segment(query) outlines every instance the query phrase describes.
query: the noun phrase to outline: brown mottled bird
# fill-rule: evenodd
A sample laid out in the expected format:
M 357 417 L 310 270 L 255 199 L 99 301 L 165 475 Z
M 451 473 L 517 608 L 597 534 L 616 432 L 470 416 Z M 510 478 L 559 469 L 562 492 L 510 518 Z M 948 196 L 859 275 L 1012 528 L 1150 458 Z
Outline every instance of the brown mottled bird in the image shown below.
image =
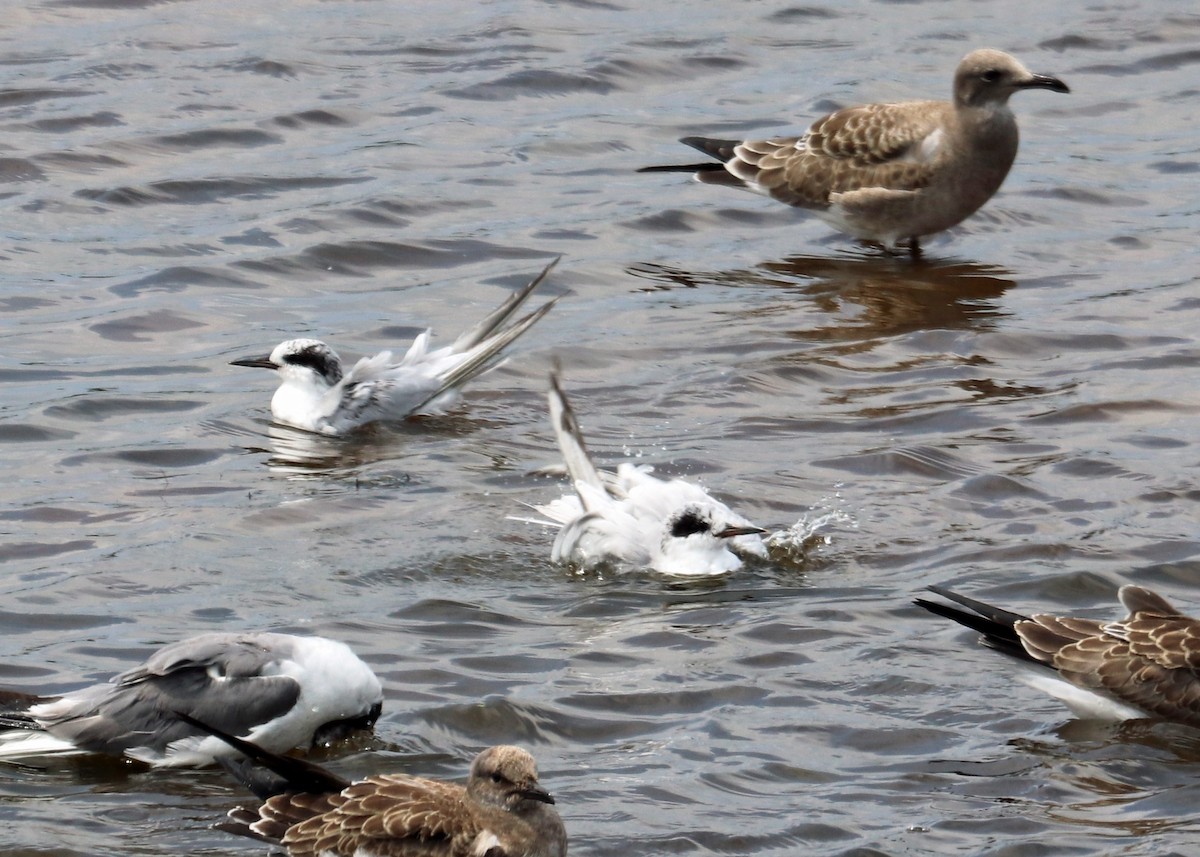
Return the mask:
M 1157 718 L 1200 727 L 1200 621 L 1182 614 L 1161 596 L 1143 587 L 1124 585 L 1117 594 L 1129 614 L 1123 620 L 1114 622 L 1040 614 L 1026 617 L 932 585 L 929 590 L 967 609 L 919 598 L 914 603 L 982 633 L 982 643 L 1024 661 L 1034 671 L 1026 677 L 1028 683 L 1061 700 L 1080 718 L 1113 720 Z
M 997 191 L 1012 165 L 1018 148 L 1018 127 L 1007 100 L 1021 89 L 1041 88 L 1066 93 L 1069 87 L 1058 78 L 1029 72 L 1017 59 L 997 49 L 978 49 L 964 56 L 954 74 L 953 101 L 919 101 L 869 104 L 841 109 L 816 121 L 803 136 L 743 142 L 693 136 L 680 140 L 721 162 L 645 167 L 638 172 L 694 172 L 697 181 L 750 190 L 810 211 L 835 228 L 861 239 L 886 246 L 905 243 L 914 254 L 919 252 L 919 238 L 952 227 L 976 211 Z
M 504 745 L 487 748 L 474 759 L 466 786 L 400 774 L 377 774 L 352 783 L 304 760 L 267 753 L 252 744 L 196 723 L 234 746 L 248 757 L 245 761 L 224 761 L 223 766 L 264 801 L 257 809 L 240 808 L 229 811 L 230 821 L 217 826 L 228 831 L 284 846 L 291 857 L 566 857 L 567 836 L 551 795 L 540 787 L 534 757 L 519 747 Z

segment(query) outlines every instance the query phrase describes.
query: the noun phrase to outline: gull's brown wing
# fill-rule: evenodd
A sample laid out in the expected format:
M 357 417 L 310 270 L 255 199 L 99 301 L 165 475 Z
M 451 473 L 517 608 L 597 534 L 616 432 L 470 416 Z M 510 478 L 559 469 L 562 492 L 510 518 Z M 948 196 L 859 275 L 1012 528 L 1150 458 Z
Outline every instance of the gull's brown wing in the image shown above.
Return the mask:
M 1015 629 L 1030 655 L 1055 667 L 1064 678 L 1081 687 L 1107 695 L 1165 719 L 1200 727 L 1200 621 L 1181 614 L 1159 595 L 1140 587 L 1124 586 L 1118 595 L 1130 614 L 1122 621 L 1108 623 L 1040 614 L 1015 624 Z
M 477 819 L 475 809 L 465 803 L 463 786 L 401 775 L 376 775 L 354 783 L 340 793 L 338 803 L 327 812 L 292 826 L 281 840 L 293 857 L 312 857 L 324 853 L 351 856 L 366 848 L 370 853 L 394 857 L 467 857 L 477 852 L 474 846 L 484 829 Z
M 938 129 L 953 108 L 940 102 L 911 102 L 895 104 L 873 104 L 839 110 L 817 121 L 804 136 L 745 142 L 733 148 L 733 156 L 724 163 L 727 171 L 747 185 L 755 187 L 784 203 L 808 208 L 824 208 L 830 204 L 830 195 L 866 190 L 905 192 L 926 187 L 932 174 L 931 163 L 938 151 Z M 714 173 L 698 175 L 703 182 L 720 182 Z

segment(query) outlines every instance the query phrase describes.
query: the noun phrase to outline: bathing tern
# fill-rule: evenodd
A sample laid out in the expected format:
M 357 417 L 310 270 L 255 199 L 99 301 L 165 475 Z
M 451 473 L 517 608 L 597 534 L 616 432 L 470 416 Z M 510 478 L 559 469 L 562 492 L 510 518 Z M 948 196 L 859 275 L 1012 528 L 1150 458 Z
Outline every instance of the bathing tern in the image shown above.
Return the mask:
M 740 568 L 743 556 L 767 557 L 767 551 L 761 536 L 765 531 L 711 496 L 702 487 L 680 479 L 662 480 L 652 475 L 652 467 L 622 462 L 614 473 L 599 471 L 591 460 L 574 413 L 555 373 L 551 375 L 548 398 L 551 422 L 575 493 L 533 508 L 560 527 L 552 549 L 552 561 L 574 563 L 584 568 L 611 566 L 620 569 L 649 569 L 668 575 L 688 577 L 720 575 Z
M 279 384 L 270 404 L 274 421 L 307 431 L 336 436 L 378 420 L 401 420 L 412 415 L 441 412 L 455 403 L 460 387 L 499 364 L 503 350 L 543 317 L 558 300 L 552 299 L 533 312 L 505 326 L 557 263 L 555 258 L 533 280 L 449 346 L 431 350 L 429 329 L 418 336 L 401 359 L 395 361 L 391 350 L 360 359 L 348 372 L 334 349 L 320 340 L 303 338 L 283 341 L 268 355 L 231 360 L 231 365 L 270 369 L 278 372 Z

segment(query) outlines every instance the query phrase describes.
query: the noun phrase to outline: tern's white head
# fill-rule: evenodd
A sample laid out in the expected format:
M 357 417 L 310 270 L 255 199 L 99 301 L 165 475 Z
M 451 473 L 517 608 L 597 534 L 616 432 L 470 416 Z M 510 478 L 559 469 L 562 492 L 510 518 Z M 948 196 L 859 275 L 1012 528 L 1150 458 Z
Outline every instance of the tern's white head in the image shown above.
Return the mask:
M 293 339 L 280 343 L 269 355 L 235 360 L 230 365 L 272 369 L 279 372 L 282 383 L 314 384 L 326 389 L 336 385 L 344 375 L 340 359 L 336 352 L 322 341 L 313 339 Z
M 731 538 L 753 536 L 760 547 L 747 546 L 748 552 L 758 554 L 762 542 L 757 537 L 766 531 L 756 526 L 731 524 L 722 518 L 720 507 L 692 504 L 681 509 L 667 519 L 660 547 L 660 557 L 654 561 L 655 568 L 662 573 L 681 575 L 713 575 L 726 573 L 740 568 L 742 561 L 731 549 Z
M 272 369 L 278 372 L 280 384 L 272 399 L 272 413 L 277 421 L 312 431 L 322 431 L 325 419 L 338 403 L 326 398 L 326 394 L 340 383 L 344 376 L 342 364 L 336 352 L 322 341 L 313 339 L 294 339 L 280 343 L 269 355 L 235 360 L 230 365 Z

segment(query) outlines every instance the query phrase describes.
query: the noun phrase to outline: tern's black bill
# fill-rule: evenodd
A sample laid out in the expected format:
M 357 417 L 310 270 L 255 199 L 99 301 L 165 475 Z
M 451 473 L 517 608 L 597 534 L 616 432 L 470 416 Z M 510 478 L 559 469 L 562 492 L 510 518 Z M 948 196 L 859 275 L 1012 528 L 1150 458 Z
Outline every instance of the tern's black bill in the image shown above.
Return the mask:
M 767 532 L 765 529 L 752 526 L 729 526 L 714 534 L 719 538 L 728 538 L 745 535 L 763 534 Z
M 266 355 L 259 357 L 247 358 L 243 358 L 231 361 L 229 365 L 257 368 L 278 369 L 279 367 L 270 360 L 270 355 Z

